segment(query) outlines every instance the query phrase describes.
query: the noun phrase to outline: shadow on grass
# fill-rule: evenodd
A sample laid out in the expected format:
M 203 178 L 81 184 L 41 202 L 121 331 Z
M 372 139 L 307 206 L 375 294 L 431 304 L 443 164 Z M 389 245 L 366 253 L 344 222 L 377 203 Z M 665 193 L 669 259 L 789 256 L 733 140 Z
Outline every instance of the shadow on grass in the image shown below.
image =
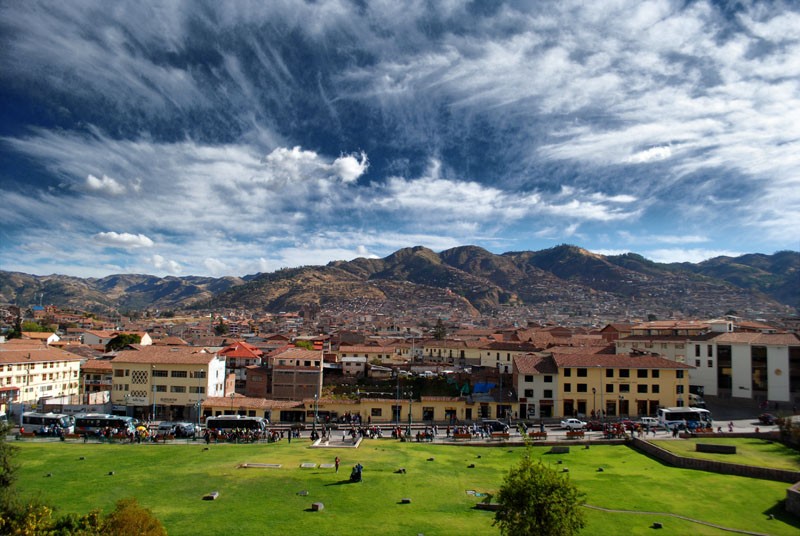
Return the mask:
M 335 482 L 324 485 L 326 486 L 334 486 L 350 484 L 355 484 L 360 482 L 354 482 L 348 479 L 344 480 L 342 480 Z
M 765 516 L 772 516 L 775 520 L 796 528 L 800 529 L 800 518 L 796 517 L 785 510 L 785 500 L 781 500 L 771 507 L 763 512 Z

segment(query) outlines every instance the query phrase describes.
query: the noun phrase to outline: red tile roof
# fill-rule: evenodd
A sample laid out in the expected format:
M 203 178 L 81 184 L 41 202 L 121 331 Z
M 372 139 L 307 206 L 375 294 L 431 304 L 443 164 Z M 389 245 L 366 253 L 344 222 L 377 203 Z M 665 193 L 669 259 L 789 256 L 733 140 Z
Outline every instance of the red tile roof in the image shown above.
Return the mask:
M 595 355 L 554 353 L 553 356 L 555 362 L 559 368 L 571 367 L 577 367 L 622 368 L 673 369 L 692 369 L 694 367 L 667 359 L 650 355 L 632 356 L 629 354 L 616 354 L 612 355 L 600 354 Z

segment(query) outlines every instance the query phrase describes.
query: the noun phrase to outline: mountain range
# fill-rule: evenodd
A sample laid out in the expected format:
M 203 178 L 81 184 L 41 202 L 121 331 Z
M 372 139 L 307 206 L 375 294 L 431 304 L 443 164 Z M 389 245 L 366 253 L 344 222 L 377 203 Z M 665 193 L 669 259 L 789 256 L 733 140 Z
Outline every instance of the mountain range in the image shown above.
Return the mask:
M 745 307 L 768 316 L 800 313 L 800 252 L 782 251 L 771 255 L 749 254 L 738 257 L 718 257 L 698 263 L 656 263 L 634 253 L 612 256 L 595 254 L 576 246 L 563 245 L 548 249 L 495 254 L 476 246 L 457 247 L 437 253 L 422 246 L 401 249 L 382 259 L 360 258 L 350 261 L 335 261 L 323 266 L 306 266 L 240 277 L 162 277 L 123 273 L 102 278 L 81 278 L 57 275 L 42 276 L 0 271 L 0 302 L 28 306 L 41 303 L 98 312 L 150 309 L 218 308 L 239 307 L 270 312 L 297 310 L 310 304 L 325 306 L 355 301 L 377 304 L 395 303 L 411 310 L 415 304 L 452 302 L 455 306 L 474 313 L 491 313 L 506 307 L 560 306 L 563 310 L 626 309 L 635 304 L 636 310 L 675 311 L 697 315 L 718 315 Z

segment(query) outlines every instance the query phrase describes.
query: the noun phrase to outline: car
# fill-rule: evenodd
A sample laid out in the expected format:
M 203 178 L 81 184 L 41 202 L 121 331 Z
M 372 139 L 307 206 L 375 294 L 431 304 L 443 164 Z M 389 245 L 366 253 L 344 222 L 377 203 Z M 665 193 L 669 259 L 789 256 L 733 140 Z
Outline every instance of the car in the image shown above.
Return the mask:
M 617 422 L 625 427 L 626 430 L 631 431 L 635 430 L 636 426 L 636 423 L 629 419 L 621 419 Z
M 506 432 L 509 430 L 509 426 L 505 423 L 497 420 L 482 420 L 482 426 L 487 427 L 493 432 Z
M 604 429 L 604 425 L 601 421 L 593 420 L 587 422 L 586 429 L 590 431 L 601 431 Z
M 758 419 L 761 424 L 770 425 L 774 425 L 777 419 L 778 418 L 774 415 L 769 413 L 764 413 L 760 415 L 759 415 Z
M 641 417 L 639 423 L 643 428 L 647 429 L 648 427 L 651 429 L 658 427 L 659 425 L 658 419 L 654 417 Z
M 587 423 L 576 418 L 569 418 L 561 421 L 561 427 L 570 430 L 580 430 L 584 429 L 587 425 Z

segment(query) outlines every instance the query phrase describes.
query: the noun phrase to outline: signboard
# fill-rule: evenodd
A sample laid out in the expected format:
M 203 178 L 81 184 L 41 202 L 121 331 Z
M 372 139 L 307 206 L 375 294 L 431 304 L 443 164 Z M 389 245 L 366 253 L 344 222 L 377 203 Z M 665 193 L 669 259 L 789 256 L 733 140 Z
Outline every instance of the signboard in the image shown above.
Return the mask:
M 149 405 L 147 397 L 133 396 L 129 396 L 127 399 L 127 404 L 133 406 L 138 406 Z

